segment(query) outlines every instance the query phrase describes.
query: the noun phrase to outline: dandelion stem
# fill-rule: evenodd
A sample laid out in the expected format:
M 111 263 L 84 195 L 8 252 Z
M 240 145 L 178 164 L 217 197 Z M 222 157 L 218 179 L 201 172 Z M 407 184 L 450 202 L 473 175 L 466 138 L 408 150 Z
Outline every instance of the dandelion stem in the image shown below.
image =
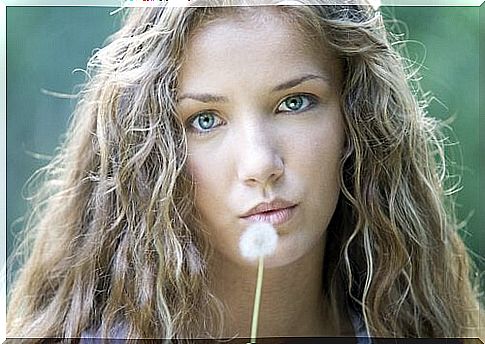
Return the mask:
M 259 257 L 258 272 L 254 304 L 252 321 L 251 332 L 251 343 L 256 343 L 258 320 L 260 304 L 262 284 L 263 278 L 264 262 L 264 258 L 262 255 Z

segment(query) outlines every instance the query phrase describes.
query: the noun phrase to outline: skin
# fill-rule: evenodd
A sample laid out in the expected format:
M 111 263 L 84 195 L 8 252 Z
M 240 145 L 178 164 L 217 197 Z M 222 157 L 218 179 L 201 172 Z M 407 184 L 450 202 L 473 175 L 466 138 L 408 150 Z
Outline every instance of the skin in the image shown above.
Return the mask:
M 278 242 L 275 253 L 265 259 L 265 273 L 258 336 L 338 335 L 343 333 L 329 317 L 322 294 L 322 272 L 326 230 L 336 206 L 340 190 L 338 178 L 345 137 L 339 101 L 341 67 L 330 51 L 322 46 L 309 48 L 301 32 L 280 18 L 274 9 L 261 9 L 258 15 L 239 17 L 230 16 L 217 19 L 196 32 L 190 39 L 179 77 L 178 100 L 178 113 L 187 127 L 189 152 L 188 169 L 196 185 L 196 205 L 201 217 L 201 222 L 216 251 L 209 264 L 214 278 L 214 293 L 227 305 L 226 336 L 249 336 L 257 263 L 248 261 L 241 256 L 238 247 L 240 236 L 249 224 L 241 215 L 258 204 L 279 197 L 297 204 L 289 221 L 277 226 Z

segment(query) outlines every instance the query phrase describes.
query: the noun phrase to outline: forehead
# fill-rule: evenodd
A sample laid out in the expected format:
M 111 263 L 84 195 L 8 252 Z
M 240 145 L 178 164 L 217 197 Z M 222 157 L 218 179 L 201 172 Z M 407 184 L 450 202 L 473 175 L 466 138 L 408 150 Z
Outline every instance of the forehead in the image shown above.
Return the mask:
M 258 77 L 286 73 L 285 68 L 291 68 L 291 73 L 305 72 L 312 73 L 324 72 L 333 82 L 337 77 L 338 63 L 333 53 L 319 40 L 315 38 L 316 34 L 308 34 L 293 20 L 288 19 L 288 15 L 275 8 L 265 8 L 224 10 L 194 31 L 189 40 L 182 66 L 182 76 L 188 74 L 192 76 L 208 77 L 216 69 L 225 69 L 235 73 L 244 66 L 246 71 L 254 72 L 253 81 L 257 83 Z M 309 37 L 314 37 L 312 42 Z
M 263 33 L 269 31 L 277 32 L 289 39 L 298 39 L 300 43 L 310 49 L 320 48 L 324 44 L 323 37 L 313 30 L 309 29 L 309 25 L 304 24 L 309 22 L 305 16 L 297 14 L 297 9 L 285 10 L 278 8 L 280 6 L 253 6 L 251 7 L 231 7 L 219 8 L 202 19 L 198 27 L 192 35 L 192 41 L 196 38 L 207 38 L 211 39 L 211 35 L 215 36 L 217 28 L 223 26 L 224 30 L 228 30 L 229 35 L 236 34 L 249 28 L 256 32 Z

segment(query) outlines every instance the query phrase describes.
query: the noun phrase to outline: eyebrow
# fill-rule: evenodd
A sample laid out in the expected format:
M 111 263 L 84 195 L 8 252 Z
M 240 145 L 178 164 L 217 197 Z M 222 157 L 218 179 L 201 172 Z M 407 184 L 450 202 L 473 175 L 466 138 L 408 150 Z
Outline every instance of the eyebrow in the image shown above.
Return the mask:
M 181 96 L 177 98 L 177 103 L 184 99 L 188 98 L 199 101 L 205 103 L 213 103 L 224 102 L 228 102 L 228 98 L 226 97 L 212 94 L 204 93 L 186 93 L 181 95 Z
M 188 98 L 199 101 L 205 103 L 220 103 L 229 102 L 228 98 L 224 96 L 206 93 L 185 93 L 176 99 L 178 104 L 182 100 Z M 273 88 L 272 92 L 280 91 L 292 88 L 306 81 L 316 79 L 320 79 L 328 83 L 329 79 L 321 75 L 307 74 L 302 76 L 285 82 Z
M 279 85 L 272 89 L 273 93 L 274 92 L 280 91 L 292 88 L 306 81 L 314 79 L 320 79 L 326 82 L 330 81 L 329 80 L 328 78 L 320 75 L 308 74 L 298 78 L 290 80 Z

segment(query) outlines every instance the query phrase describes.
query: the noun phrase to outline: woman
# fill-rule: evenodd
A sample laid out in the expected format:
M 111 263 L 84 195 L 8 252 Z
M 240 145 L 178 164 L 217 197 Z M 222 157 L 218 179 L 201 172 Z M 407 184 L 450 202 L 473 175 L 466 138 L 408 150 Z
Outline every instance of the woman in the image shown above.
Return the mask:
M 453 203 L 445 197 L 443 144 L 439 136 L 438 123 L 427 116 L 407 82 L 402 59 L 389 42 L 379 13 L 364 5 L 232 7 L 211 1 L 212 7 L 132 9 L 120 31 L 90 60 L 91 77 L 81 98 L 62 150 L 50 165 L 28 228 L 36 235 L 31 253 L 19 275 L 8 306 L 8 336 L 35 337 L 69 337 L 90 336 L 136 338 L 220 338 L 249 336 L 256 266 L 244 260 L 237 247 L 242 232 L 254 222 L 271 222 L 279 234 L 276 252 L 267 258 L 258 336 L 301 336 L 459 337 L 479 335 L 479 303 L 469 278 L 469 261 L 453 215 Z

